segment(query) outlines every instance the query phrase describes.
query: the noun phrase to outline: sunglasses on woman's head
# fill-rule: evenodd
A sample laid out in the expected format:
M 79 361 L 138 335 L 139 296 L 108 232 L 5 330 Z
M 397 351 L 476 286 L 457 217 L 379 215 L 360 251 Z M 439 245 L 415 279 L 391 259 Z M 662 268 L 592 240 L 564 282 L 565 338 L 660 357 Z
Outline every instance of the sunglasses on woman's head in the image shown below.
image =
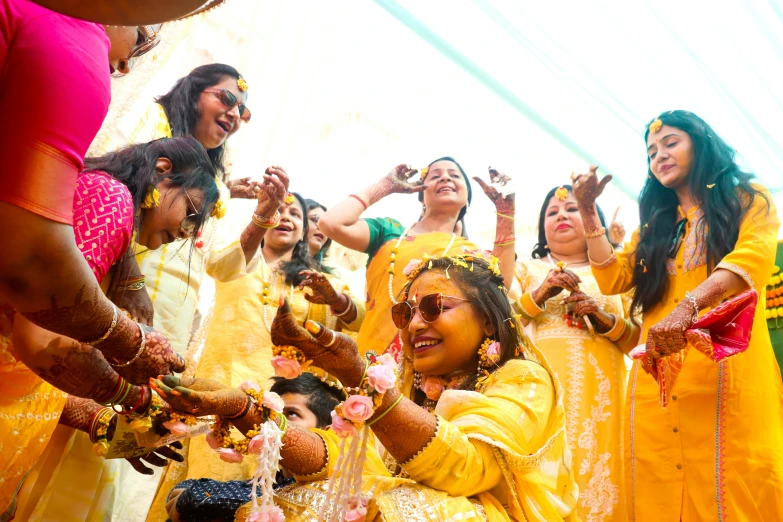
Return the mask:
M 443 311 L 443 299 L 450 299 L 464 301 L 470 300 L 454 296 L 448 296 L 441 293 L 433 293 L 422 297 L 419 301 L 418 305 L 413 305 L 407 301 L 402 301 L 392 306 L 391 309 L 392 320 L 395 326 L 400 330 L 407 328 L 414 316 L 416 308 L 418 309 L 421 316 L 424 321 L 430 323 L 438 319 Z
M 225 106 L 232 108 L 238 105 L 238 108 L 241 120 L 246 123 L 250 121 L 251 117 L 251 111 L 243 104 L 239 103 L 235 95 L 229 89 L 204 89 L 204 92 L 215 94 Z

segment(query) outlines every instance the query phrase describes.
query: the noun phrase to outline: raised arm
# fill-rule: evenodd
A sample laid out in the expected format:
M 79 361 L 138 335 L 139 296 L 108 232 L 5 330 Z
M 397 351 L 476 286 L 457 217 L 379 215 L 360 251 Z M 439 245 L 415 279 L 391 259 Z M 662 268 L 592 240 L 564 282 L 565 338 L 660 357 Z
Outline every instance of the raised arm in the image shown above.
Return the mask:
M 408 165 L 400 164 L 380 180 L 343 200 L 322 215 L 318 223 L 320 230 L 328 237 L 348 248 L 362 252 L 367 250 L 370 240 L 370 231 L 368 226 L 360 217 L 367 208 L 387 196 L 394 193 L 414 193 L 422 191 L 425 187 L 421 181 L 412 182 L 408 180 L 419 172 Z
M 496 214 L 496 236 L 492 253 L 499 261 L 499 267 L 502 274 L 506 288 L 510 290 L 514 276 L 515 254 L 515 192 L 505 193 L 505 186 L 510 186 L 511 179 L 497 170 L 489 167 L 490 185 L 486 184 L 482 179 L 477 177 L 473 178 L 481 187 L 485 193 L 495 206 Z
M 270 228 L 269 224 L 274 223 L 276 214 L 288 194 L 289 178 L 285 170 L 280 167 L 273 166 L 266 169 L 264 177 L 264 182 L 257 191 L 258 203 L 252 219 L 241 235 L 240 241 L 245 258 L 245 263 L 250 263 L 258 250 L 266 232 Z

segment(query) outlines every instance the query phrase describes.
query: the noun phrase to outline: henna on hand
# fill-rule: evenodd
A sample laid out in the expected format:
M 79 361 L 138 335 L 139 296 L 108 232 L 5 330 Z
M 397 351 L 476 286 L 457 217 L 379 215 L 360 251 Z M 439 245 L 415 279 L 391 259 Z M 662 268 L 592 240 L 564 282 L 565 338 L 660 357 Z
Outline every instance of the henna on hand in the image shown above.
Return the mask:
M 113 282 L 110 288 L 112 302 L 120 308 L 126 311 L 134 321 L 149 325 L 153 325 L 154 311 L 153 306 L 149 295 L 146 289 L 132 290 L 117 290 L 118 282 L 137 278 L 142 276 L 138 263 L 132 253 L 127 253 L 124 260 L 120 265 L 120 269 L 113 277 Z
M 317 434 L 293 424 L 289 423 L 286 433 L 282 440 L 281 460 L 286 469 L 296 475 L 311 475 L 317 473 L 326 467 L 328 455 L 324 441 Z
M 404 463 L 409 460 L 425 447 L 435 436 L 437 429 L 437 418 L 405 397 L 402 401 L 377 422 L 373 424 L 371 428 L 383 446 L 400 463 Z M 377 411 L 385 413 L 399 396 L 399 391 L 392 389 L 385 394 L 382 402 Z
M 306 277 L 299 285 L 299 289 L 302 290 L 307 286 L 312 290 L 312 294 L 305 294 L 305 299 L 311 303 L 327 305 L 333 308 L 340 308 L 336 312 L 343 312 L 346 308 L 343 298 L 343 294 L 337 292 L 323 273 L 311 270 L 303 270 L 298 275 Z
M 612 244 L 622 244 L 625 238 L 626 232 L 624 225 L 619 221 L 618 222 L 617 218 L 620 208 L 619 205 L 614 213 L 612 220 L 609 226 L 609 239 Z
M 504 186 L 512 180 L 506 175 L 501 173 L 496 169 L 489 167 L 490 185 L 479 177 L 473 177 L 473 180 L 477 182 L 490 200 L 494 205 L 497 213 L 505 214 L 513 217 L 515 210 L 515 193 L 504 196 L 492 185 L 498 183 Z M 513 221 L 506 219 L 512 226 L 513 232 Z
M 239 178 L 241 179 L 229 180 L 226 184 L 229 189 L 231 199 L 252 199 L 256 198 L 256 188 L 262 185 L 258 182 L 253 180 L 249 177 Z
M 408 194 L 422 192 L 426 187 L 423 180 L 412 182 L 408 180 L 418 173 L 418 169 L 414 169 L 409 165 L 401 164 L 398 165 L 379 181 L 362 191 L 364 198 L 368 205 L 372 205 L 387 196 L 394 193 L 401 193 Z
M 134 384 L 146 384 L 150 377 L 155 377 L 159 375 L 167 375 L 174 372 L 181 372 L 185 370 L 185 361 L 171 347 L 166 337 L 159 331 L 145 325 L 141 325 L 145 338 L 145 347 L 138 359 L 127 367 L 116 368 L 118 373 L 128 381 Z M 114 358 L 107 356 L 118 364 L 131 360 L 138 352 L 141 345 L 141 335 L 139 327 L 136 323 L 129 321 L 131 327 L 125 335 L 129 335 L 135 348 L 131 354 L 126 353 L 122 356 Z
M 51 309 L 34 312 L 22 312 L 23 316 L 33 323 L 47 330 L 84 342 L 92 342 L 102 337 L 109 329 L 113 320 L 114 309 L 110 302 L 100 291 L 97 285 L 91 295 L 87 295 L 89 289 L 85 286 L 79 290 L 72 305 L 59 306 L 55 296 L 51 296 Z
M 597 174 L 597 165 L 591 165 L 589 169 L 588 173 L 575 175 L 572 184 L 572 188 L 574 197 L 577 201 L 577 207 L 587 209 L 594 207 L 597 199 L 602 193 L 606 186 L 612 178 L 611 174 L 604 176 L 599 182 Z
M 81 398 L 69 395 L 59 418 L 58 423 L 84 432 L 89 434 L 90 422 L 94 413 L 104 407 L 90 399 Z
M 307 358 L 312 360 L 314 365 L 335 376 L 346 386 L 358 386 L 364 370 L 364 363 L 358 351 L 355 341 L 346 335 L 332 331 L 313 321 L 307 321 L 304 328 L 299 325 L 286 299 L 281 296 L 280 305 L 271 327 L 271 337 L 273 344 L 278 346 L 289 345 L 299 348 Z
M 606 333 L 613 327 L 616 319 L 612 314 L 609 314 L 602 310 L 594 299 L 580 291 L 573 292 L 564 299 L 564 303 L 573 305 L 572 314 L 577 319 L 587 316 L 590 320 L 596 332 L 601 333 Z
M 271 218 L 283 203 L 288 194 L 289 178 L 285 170 L 277 166 L 272 166 L 267 168 L 263 177 L 264 182 L 256 187 L 256 194 L 258 202 L 255 214 L 267 218 Z
M 188 412 L 199 416 L 214 415 L 230 417 L 241 413 L 246 407 L 248 398 L 246 394 L 238 389 L 224 386 L 220 383 L 205 379 L 189 379 L 181 380 L 173 376 L 166 376 L 163 380 L 155 379 L 150 379 L 150 385 L 173 409 Z
M 536 303 L 540 308 L 549 299 L 558 295 L 564 290 L 572 292 L 578 292 L 581 281 L 578 275 L 571 271 L 567 270 L 558 271 L 552 268 L 548 273 L 544 280 L 538 288 L 531 292 L 531 296 Z

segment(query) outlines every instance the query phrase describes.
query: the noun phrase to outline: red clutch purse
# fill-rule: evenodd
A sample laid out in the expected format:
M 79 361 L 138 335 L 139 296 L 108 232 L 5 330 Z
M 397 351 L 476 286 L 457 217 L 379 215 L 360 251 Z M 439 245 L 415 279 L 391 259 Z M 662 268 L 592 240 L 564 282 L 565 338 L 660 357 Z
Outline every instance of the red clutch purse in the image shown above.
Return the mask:
M 689 345 L 716 362 L 745 351 L 749 345 L 758 296 L 756 290 L 751 290 L 722 303 L 697 321 L 684 333 Z M 646 351 L 644 346 L 639 346 L 631 352 L 631 357 L 641 360 L 642 368 L 657 380 L 660 390 L 659 403 L 666 407 L 673 384 L 681 370 L 684 361 L 689 351 L 689 347 L 664 357 L 659 357 Z

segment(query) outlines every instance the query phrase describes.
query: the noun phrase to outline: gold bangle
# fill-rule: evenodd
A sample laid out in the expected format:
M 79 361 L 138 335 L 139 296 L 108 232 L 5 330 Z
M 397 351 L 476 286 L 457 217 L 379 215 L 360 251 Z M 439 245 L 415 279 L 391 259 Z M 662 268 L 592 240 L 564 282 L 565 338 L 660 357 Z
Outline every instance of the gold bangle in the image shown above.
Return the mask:
M 508 219 L 512 221 L 515 221 L 515 217 L 499 213 L 500 212 L 496 212 L 496 216 L 497 215 L 500 217 Z
M 381 420 L 385 416 L 394 408 L 399 404 L 404 397 L 401 393 L 400 396 L 393 402 L 391 406 L 375 419 L 369 422 L 367 422 L 367 426 L 371 426 Z
M 583 236 L 587 239 L 589 239 L 601 237 L 606 235 L 606 229 L 605 227 L 601 227 L 601 228 L 595 231 L 591 232 L 585 232 Z
M 98 339 L 94 341 L 85 342 L 83 343 L 88 345 L 93 346 L 100 343 L 106 339 L 112 333 L 118 322 L 118 308 L 112 304 L 113 312 L 113 318 L 110 326 L 103 336 Z
M 142 289 L 146 286 L 144 280 L 125 285 L 118 285 L 115 291 L 137 291 Z
M 146 340 L 144 331 L 140 323 L 136 323 L 139 328 L 141 336 L 140 348 L 132 359 L 124 363 L 118 364 L 110 361 L 110 365 L 115 368 L 123 368 L 128 366 L 135 362 L 139 358 L 143 352 L 145 348 L 146 344 Z

